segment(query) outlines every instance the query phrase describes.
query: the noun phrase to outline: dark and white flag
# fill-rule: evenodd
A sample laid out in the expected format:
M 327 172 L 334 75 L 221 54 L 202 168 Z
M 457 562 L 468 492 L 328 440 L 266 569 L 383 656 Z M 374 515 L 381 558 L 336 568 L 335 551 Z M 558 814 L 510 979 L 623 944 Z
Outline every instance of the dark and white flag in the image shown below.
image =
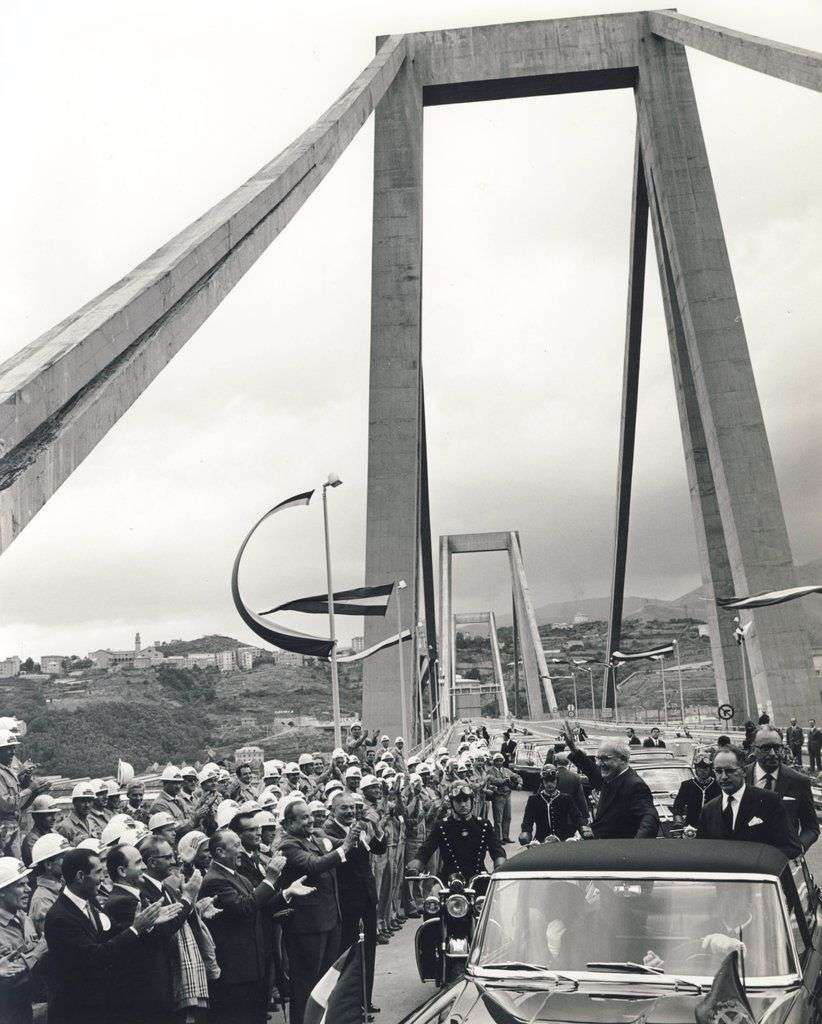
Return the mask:
M 617 651 L 613 652 L 611 659 L 611 663 L 617 665 L 622 663 L 634 661 L 655 659 L 674 652 L 675 648 L 673 643 L 646 651 L 628 653 Z
M 753 596 L 743 597 L 735 597 L 724 599 L 717 599 L 717 604 L 721 607 L 731 610 L 736 609 L 753 609 L 771 606 L 788 602 L 813 593 L 822 593 L 822 585 L 808 585 L 773 591 Z
M 393 582 L 376 586 L 357 588 L 334 592 L 334 615 L 367 616 L 385 616 L 395 584 Z M 259 614 L 267 615 L 282 611 L 291 611 L 312 614 L 328 614 L 328 593 L 296 599 L 282 604 Z

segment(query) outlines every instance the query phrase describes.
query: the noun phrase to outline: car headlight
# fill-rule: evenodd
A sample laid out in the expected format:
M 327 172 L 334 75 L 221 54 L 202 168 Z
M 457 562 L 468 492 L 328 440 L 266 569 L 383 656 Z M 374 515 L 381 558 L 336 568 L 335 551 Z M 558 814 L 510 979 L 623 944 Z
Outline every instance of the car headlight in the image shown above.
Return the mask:
M 423 909 L 425 914 L 430 915 L 435 915 L 439 914 L 440 904 L 439 898 L 435 896 L 427 896 L 423 902 Z
M 446 902 L 446 909 L 450 916 L 456 918 L 462 918 L 467 915 L 469 908 L 469 903 L 467 898 L 461 894 L 454 894 L 449 897 Z

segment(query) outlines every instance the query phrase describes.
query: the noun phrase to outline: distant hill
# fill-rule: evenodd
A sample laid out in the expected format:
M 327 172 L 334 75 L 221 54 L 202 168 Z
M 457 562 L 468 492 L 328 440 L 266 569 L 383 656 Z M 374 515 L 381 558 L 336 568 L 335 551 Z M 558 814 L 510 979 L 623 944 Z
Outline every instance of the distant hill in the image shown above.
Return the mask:
M 208 635 L 197 639 L 185 641 L 177 640 L 161 644 L 155 644 L 156 649 L 160 651 L 166 656 L 177 656 L 192 653 L 216 653 L 222 651 L 235 649 L 249 645 L 230 637 L 221 635 Z

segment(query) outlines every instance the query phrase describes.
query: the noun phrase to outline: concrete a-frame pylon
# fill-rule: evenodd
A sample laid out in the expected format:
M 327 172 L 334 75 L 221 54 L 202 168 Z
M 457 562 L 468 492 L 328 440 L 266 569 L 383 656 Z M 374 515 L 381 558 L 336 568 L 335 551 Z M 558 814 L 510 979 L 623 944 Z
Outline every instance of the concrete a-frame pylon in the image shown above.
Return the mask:
M 527 717 L 538 719 L 545 717 L 545 707 L 550 715 L 556 713 L 557 706 L 529 591 L 518 531 L 440 536 L 439 560 L 439 638 L 440 670 L 438 684 L 438 701 L 441 719 L 453 720 L 454 711 L 452 693 L 455 675 L 455 619 L 459 617 L 453 611 L 453 560 L 455 555 L 494 552 L 508 552 L 515 620 L 514 627 L 517 633 L 517 646 L 522 658 L 525 680 Z M 492 633 L 492 649 L 495 642 L 496 629 Z

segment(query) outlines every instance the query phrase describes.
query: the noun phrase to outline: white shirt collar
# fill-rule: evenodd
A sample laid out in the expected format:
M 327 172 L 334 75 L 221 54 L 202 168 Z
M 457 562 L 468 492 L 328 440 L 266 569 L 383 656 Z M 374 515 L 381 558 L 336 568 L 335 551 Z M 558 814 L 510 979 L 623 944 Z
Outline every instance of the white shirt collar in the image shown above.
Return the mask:
M 728 794 L 723 791 L 723 801 L 722 803 L 723 809 L 727 807 L 729 800 L 733 799 L 738 806 L 740 800 L 741 800 L 745 787 L 744 783 L 737 790 L 730 794 Z
M 215 860 L 214 862 L 218 867 L 227 872 L 232 876 L 236 875 L 236 871 L 223 863 Z
M 757 784 L 761 783 L 769 775 L 775 780 L 777 779 L 779 768 L 772 772 L 768 772 L 763 769 L 759 763 L 756 763 L 754 767 L 754 779 Z
M 87 916 L 87 911 L 88 901 L 85 899 L 73 893 L 67 885 L 63 890 L 65 895 L 83 914 Z

